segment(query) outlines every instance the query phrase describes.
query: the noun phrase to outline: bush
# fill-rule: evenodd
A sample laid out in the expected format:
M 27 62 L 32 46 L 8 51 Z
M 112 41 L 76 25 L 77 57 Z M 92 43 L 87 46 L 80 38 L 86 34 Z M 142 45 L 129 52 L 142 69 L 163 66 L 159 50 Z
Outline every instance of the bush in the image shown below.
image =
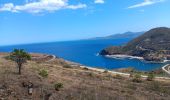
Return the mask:
M 106 70 L 102 73 L 108 73 L 108 70 Z
M 129 76 L 131 78 L 134 76 L 132 72 L 131 72 Z
M 44 69 L 42 70 L 40 70 L 39 75 L 43 77 L 48 77 L 48 71 Z
M 119 79 L 123 79 L 124 77 L 118 74 L 117 73 L 114 77 L 114 78 Z
M 142 82 L 141 75 L 139 74 L 135 74 L 132 81 L 135 82 L 139 83 Z
M 86 67 L 82 68 L 85 70 L 90 70 Z
M 67 64 L 62 66 L 65 68 L 71 68 L 73 67 Z
M 88 76 L 93 77 L 94 76 L 93 73 L 90 72 L 88 75 Z
M 59 91 L 60 88 L 63 88 L 63 84 L 61 83 L 56 83 L 54 86 L 55 90 L 58 91 Z
M 155 76 L 153 73 L 149 73 L 149 74 L 147 78 L 148 81 L 153 81 L 155 77 Z

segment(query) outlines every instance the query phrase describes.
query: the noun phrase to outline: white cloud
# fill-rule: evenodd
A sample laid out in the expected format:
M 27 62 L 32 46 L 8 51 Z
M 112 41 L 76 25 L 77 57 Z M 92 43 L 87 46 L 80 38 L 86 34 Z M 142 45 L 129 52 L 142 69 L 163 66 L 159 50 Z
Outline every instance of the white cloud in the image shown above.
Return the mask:
M 95 0 L 94 3 L 99 4 L 103 4 L 104 2 L 104 0 Z
M 128 9 L 141 7 L 146 6 L 152 5 L 157 3 L 165 1 L 166 0 L 144 0 L 144 2 L 138 4 L 128 7 Z
M 74 9 L 86 8 L 88 6 L 85 4 L 77 4 L 79 5 L 74 6 L 76 5 L 70 5 L 65 8 Z
M 8 4 L 4 4 L 2 8 L 0 8 L 0 11 L 12 11 L 12 8 L 15 6 L 11 3 L 6 3 Z
M 46 11 L 50 12 L 55 11 L 62 9 L 76 9 L 85 8 L 86 6 L 86 4 L 85 4 L 69 5 L 67 0 L 40 0 L 32 2 L 32 1 L 30 2 L 27 0 L 27 3 L 23 5 L 15 5 L 12 3 L 8 3 L 1 6 L 3 7 L 0 7 L 0 11 L 4 11 L 19 12 L 25 12 L 34 13 L 38 13 Z

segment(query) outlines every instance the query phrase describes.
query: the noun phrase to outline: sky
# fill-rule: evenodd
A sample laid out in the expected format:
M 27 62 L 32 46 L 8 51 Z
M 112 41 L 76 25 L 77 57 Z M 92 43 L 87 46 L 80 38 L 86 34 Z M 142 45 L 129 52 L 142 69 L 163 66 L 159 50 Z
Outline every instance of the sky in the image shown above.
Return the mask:
M 9 45 L 16 44 L 35 43 L 46 42 L 59 41 L 63 41 L 85 39 L 95 37 L 105 36 L 113 34 L 122 33 L 127 31 L 131 31 L 135 32 L 144 31 L 157 27 L 170 27 L 170 0 L 0 0 L 0 45 Z

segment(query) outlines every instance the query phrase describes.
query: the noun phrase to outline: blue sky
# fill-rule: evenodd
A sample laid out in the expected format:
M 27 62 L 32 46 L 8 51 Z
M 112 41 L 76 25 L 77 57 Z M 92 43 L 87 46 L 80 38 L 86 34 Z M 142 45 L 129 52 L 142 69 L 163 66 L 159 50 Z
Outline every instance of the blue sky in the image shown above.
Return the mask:
M 120 33 L 128 31 L 145 31 L 155 27 L 170 27 L 170 0 L 0 0 L 0 41 L 1 39 L 0 45 L 22 44 L 27 43 L 43 42 L 60 41 L 83 39 L 93 37 L 106 36 L 112 34 Z

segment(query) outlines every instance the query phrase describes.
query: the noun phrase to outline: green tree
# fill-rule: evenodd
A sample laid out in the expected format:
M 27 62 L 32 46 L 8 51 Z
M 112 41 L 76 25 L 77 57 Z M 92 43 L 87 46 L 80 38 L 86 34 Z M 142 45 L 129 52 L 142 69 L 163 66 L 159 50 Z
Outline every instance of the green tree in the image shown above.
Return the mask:
M 15 50 L 11 52 L 10 57 L 11 60 L 16 62 L 18 66 L 17 65 L 18 69 L 19 74 L 21 74 L 21 69 L 23 64 L 27 62 L 27 60 L 31 60 L 31 55 L 22 49 L 13 49 Z

